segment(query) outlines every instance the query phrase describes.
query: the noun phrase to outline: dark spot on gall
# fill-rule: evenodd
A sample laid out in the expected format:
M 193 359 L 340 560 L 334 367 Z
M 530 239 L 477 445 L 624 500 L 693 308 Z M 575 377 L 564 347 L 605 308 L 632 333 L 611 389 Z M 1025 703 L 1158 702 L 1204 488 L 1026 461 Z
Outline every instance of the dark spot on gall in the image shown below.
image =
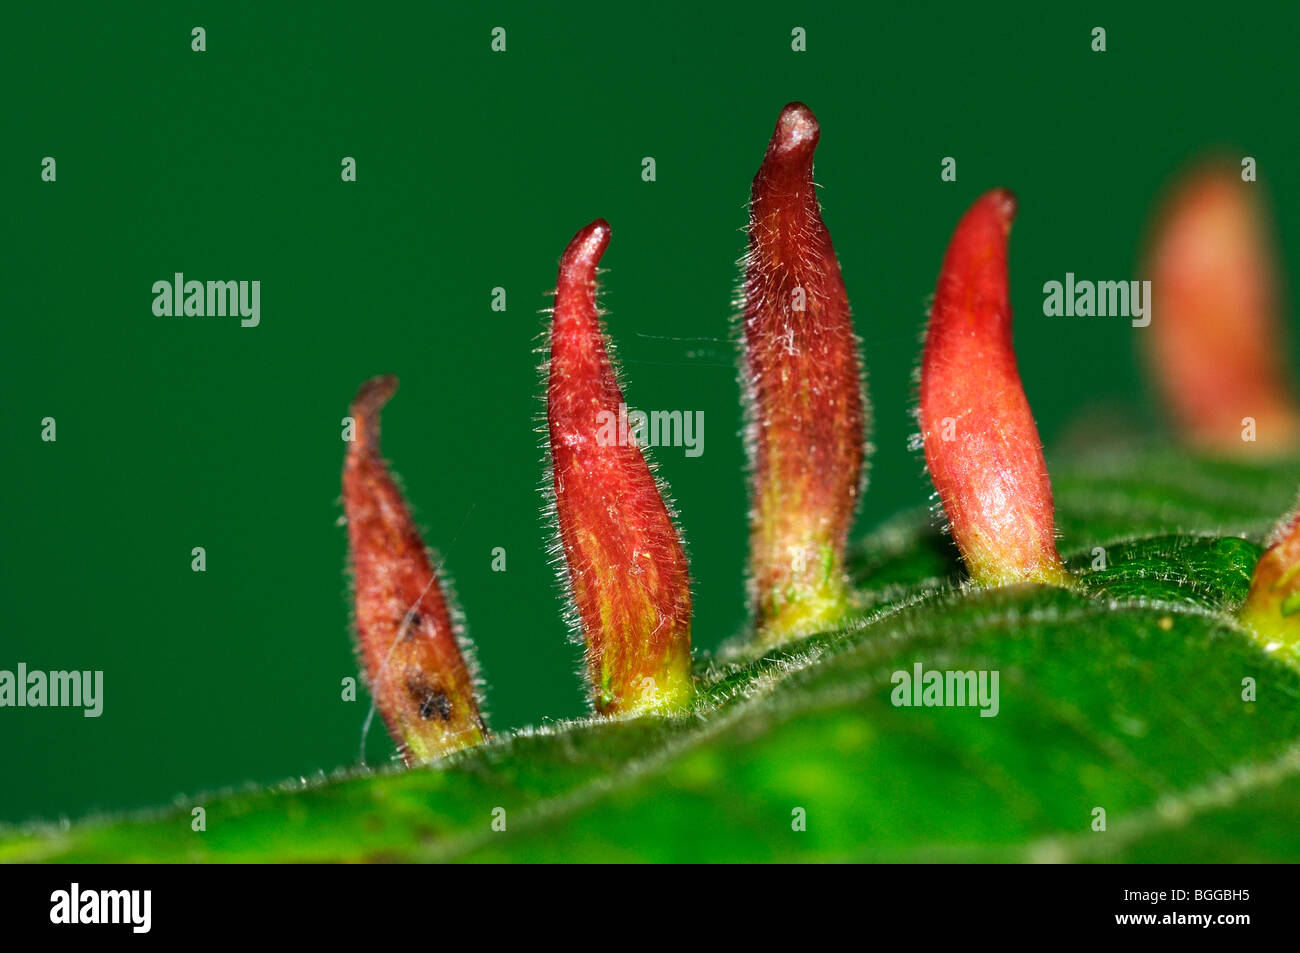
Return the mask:
M 408 640 L 414 638 L 418 631 L 422 623 L 422 618 L 418 612 L 412 612 L 403 617 L 401 626 L 402 640 Z
M 425 720 L 436 718 L 445 723 L 450 719 L 452 708 L 450 700 L 444 691 L 439 687 L 430 683 L 422 673 L 413 673 L 406 679 L 406 687 L 408 695 L 418 708 L 420 717 Z
M 436 716 L 442 721 L 448 721 L 451 713 L 451 704 L 446 695 L 441 692 L 431 692 L 425 699 L 419 709 L 421 717 L 426 720 Z

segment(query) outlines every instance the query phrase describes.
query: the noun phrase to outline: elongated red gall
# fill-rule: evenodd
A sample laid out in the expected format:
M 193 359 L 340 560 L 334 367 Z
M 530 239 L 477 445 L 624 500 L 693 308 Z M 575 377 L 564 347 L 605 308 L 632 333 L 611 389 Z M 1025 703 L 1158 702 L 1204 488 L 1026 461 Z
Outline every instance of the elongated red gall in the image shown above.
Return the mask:
M 1276 251 L 1253 185 L 1242 181 L 1237 169 L 1210 162 L 1180 178 L 1159 213 L 1146 257 L 1157 311 L 1142 337 L 1151 372 L 1174 424 L 1183 440 L 1203 450 L 1237 456 L 1288 451 L 1300 444 L 1300 417 L 1287 352 L 1276 270 Z
M 747 444 L 751 468 L 749 597 L 760 640 L 769 643 L 831 627 L 850 608 L 844 565 L 845 546 L 864 482 L 865 408 L 862 371 L 844 283 L 829 233 L 823 221 L 813 181 L 813 158 L 821 130 L 809 107 L 797 102 L 783 108 L 752 187 L 743 291 L 744 382 L 747 410 Z
M 979 198 L 958 223 L 943 261 L 925 341 L 920 380 L 920 418 L 926 463 L 971 578 L 979 584 L 995 585 L 1024 581 L 1065 584 L 1068 579 L 1055 545 L 1052 491 L 1037 430 L 1018 372 L 1012 340 L 1012 317 L 1008 287 L 1007 240 L 1016 210 L 1015 196 L 1006 189 L 994 189 Z
M 599 219 L 577 232 L 561 258 L 550 336 L 547 406 L 554 509 L 576 629 L 581 633 L 594 707 L 603 714 L 627 714 L 683 706 L 691 698 L 691 596 L 688 563 L 672 516 L 643 452 L 634 439 L 609 439 L 625 400 L 608 352 L 596 300 L 596 268 L 610 241 L 610 225 Z
M 397 379 L 391 375 L 372 379 L 363 384 L 350 407 L 356 431 L 347 451 L 343 476 L 343 494 L 353 578 L 358 651 L 375 704 L 408 765 L 425 762 L 454 750 L 484 741 L 486 731 L 475 690 L 474 678 L 464 654 L 458 618 L 407 507 L 380 453 L 380 411 L 397 389 Z

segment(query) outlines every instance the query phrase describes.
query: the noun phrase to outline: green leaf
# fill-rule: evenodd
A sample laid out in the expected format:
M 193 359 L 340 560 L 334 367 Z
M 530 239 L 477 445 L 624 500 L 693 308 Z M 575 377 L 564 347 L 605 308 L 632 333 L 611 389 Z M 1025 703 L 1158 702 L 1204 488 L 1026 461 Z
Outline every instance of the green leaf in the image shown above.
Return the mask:
M 1294 498 L 1298 461 L 1251 465 L 1191 459 L 1159 448 L 1053 468 L 1063 551 L 1080 584 L 1072 591 L 1033 586 L 986 590 L 963 587 L 954 552 L 924 513 L 901 517 L 873 532 L 853 558 L 858 614 L 847 626 L 752 658 L 739 646 L 703 662 L 698 702 L 688 715 L 617 722 L 588 720 L 519 731 L 425 769 L 352 772 L 269 791 L 235 791 L 192 800 L 206 809 L 206 831 L 191 831 L 191 802 L 146 815 L 9 831 L 0 836 L 0 860 L 119 861 L 455 860 L 572 861 L 967 860 L 1296 861 L 1300 851 L 1300 672 L 1267 652 L 1236 624 L 1232 613 L 1245 596 L 1262 535 Z M 978 707 L 901 707 L 893 704 L 894 672 L 930 671 L 998 672 L 997 715 L 983 718 Z M 1242 700 L 1244 679 L 1254 679 L 1255 701 Z M 1106 830 L 1093 830 L 1098 809 L 1105 811 Z

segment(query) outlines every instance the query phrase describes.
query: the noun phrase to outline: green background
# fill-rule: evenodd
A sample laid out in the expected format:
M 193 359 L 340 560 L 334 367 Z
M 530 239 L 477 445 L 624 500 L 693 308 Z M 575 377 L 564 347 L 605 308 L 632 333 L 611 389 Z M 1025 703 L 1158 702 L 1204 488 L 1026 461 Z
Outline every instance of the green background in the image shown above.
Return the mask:
M 583 712 L 577 649 L 567 640 L 541 518 L 538 347 L 558 256 L 575 230 L 599 215 L 613 224 L 604 295 L 633 407 L 704 411 L 704 455 L 665 447 L 655 455 L 680 509 L 696 580 L 696 646 L 709 651 L 742 628 L 746 498 L 730 315 L 749 185 L 782 104 L 803 99 L 823 124 L 816 174 L 864 345 L 877 443 L 860 529 L 930 498 L 919 454 L 909 450 L 913 378 L 928 297 L 953 223 L 980 191 L 1007 184 L 1022 200 L 1010 254 L 1022 375 L 1050 453 L 1153 421 L 1133 351 L 1139 332 L 1121 318 L 1043 318 L 1041 284 L 1071 271 L 1091 280 L 1132 278 L 1145 222 L 1161 183 L 1189 157 L 1212 145 L 1256 157 L 1289 262 L 1300 249 L 1300 189 L 1295 186 L 1295 27 L 1259 6 L 1139 11 L 1122 4 L 1075 13 L 1033 4 L 1005 10 L 910 5 L 834 10 L 765 2 L 731 6 L 497 5 L 482 11 L 374 4 L 293 8 L 175 3 L 11 8 L 4 16 L 5 325 L 0 370 L 4 384 L 0 668 L 103 669 L 106 707 L 98 720 L 69 709 L 0 709 L 0 822 L 164 803 L 179 793 L 316 773 L 356 762 L 367 700 L 341 701 L 340 680 L 353 675 L 339 499 L 340 421 L 359 382 L 392 371 L 404 382 L 385 418 L 385 449 L 454 581 L 483 667 L 491 724 L 502 730 Z M 150 287 L 178 270 L 189 278 L 262 280 L 262 326 L 242 329 L 235 318 L 155 318 Z M 367 748 L 371 764 L 393 752 L 378 724 Z M 490 52 L 491 27 L 507 28 L 508 52 Z M 357 158 L 358 182 L 340 182 L 341 157 Z M 940 182 L 941 157 L 957 157 L 958 181 Z M 192 546 L 207 548 L 207 573 L 190 572 Z M 41 157 L 57 158 L 58 182 L 40 181 Z M 191 27 L 206 27 L 208 52 L 190 51 Z M 790 51 L 791 27 L 807 29 L 808 52 Z M 1108 52 L 1089 50 L 1095 25 L 1108 29 Z M 490 311 L 492 287 L 507 288 L 508 311 Z M 40 441 L 44 416 L 57 418 L 58 442 Z M 656 158 L 658 181 L 641 181 L 641 157 Z M 489 570 L 495 546 L 507 549 L 507 572 Z

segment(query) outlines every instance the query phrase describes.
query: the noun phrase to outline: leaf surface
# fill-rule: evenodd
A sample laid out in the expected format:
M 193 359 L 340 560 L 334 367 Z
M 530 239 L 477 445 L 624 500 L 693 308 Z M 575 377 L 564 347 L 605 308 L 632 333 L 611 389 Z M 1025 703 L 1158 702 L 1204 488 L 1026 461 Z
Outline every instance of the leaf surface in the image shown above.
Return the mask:
M 207 811 L 207 831 L 191 832 L 190 802 L 147 814 L 0 832 L 0 861 L 767 861 L 798 860 L 1215 861 L 1300 860 L 1300 671 L 1271 655 L 1235 623 L 1232 613 L 1245 597 L 1261 538 L 1294 498 L 1298 461 L 1253 465 L 1197 460 L 1160 448 L 1054 466 L 1062 554 L 1079 581 L 1076 591 L 1029 585 L 992 590 L 963 587 L 953 550 L 924 513 L 894 519 L 867 537 L 851 560 L 859 612 L 850 625 L 752 657 L 739 647 L 701 663 L 699 699 L 680 717 L 577 721 L 515 732 L 429 768 L 342 773 L 334 778 L 195 798 Z M 982 718 L 979 707 L 903 707 L 893 704 L 895 672 L 921 670 L 998 672 L 998 714 Z M 1243 700 L 1243 679 L 1254 679 L 1255 701 Z M 1099 809 L 1105 812 L 1106 830 L 1093 830 Z

